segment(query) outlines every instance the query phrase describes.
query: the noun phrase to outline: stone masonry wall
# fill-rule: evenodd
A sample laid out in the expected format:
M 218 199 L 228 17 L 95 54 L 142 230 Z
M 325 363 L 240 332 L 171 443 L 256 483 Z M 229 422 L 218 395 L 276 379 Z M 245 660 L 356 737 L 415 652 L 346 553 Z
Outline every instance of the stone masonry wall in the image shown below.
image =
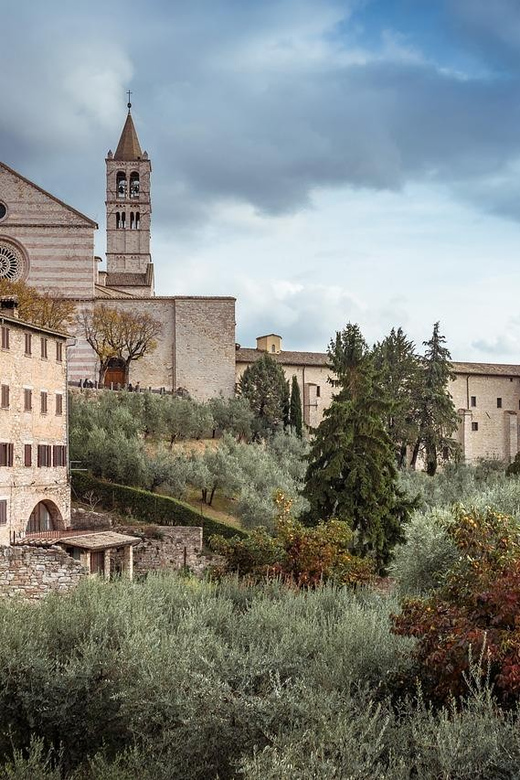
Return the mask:
M 141 533 L 136 526 L 118 526 L 113 529 L 118 532 L 141 537 L 140 543 L 134 546 L 133 555 L 133 565 L 134 575 L 141 575 L 153 572 L 169 571 L 182 569 L 186 565 L 191 571 L 197 571 L 201 568 L 202 528 L 198 527 L 179 527 L 149 526 Z M 112 565 L 117 566 L 117 556 L 113 555 Z
M 60 548 L 53 546 L 48 548 L 24 546 L 0 547 L 0 597 L 21 597 L 28 600 L 39 600 L 52 591 L 63 593 L 73 589 L 87 573 L 83 566 L 77 561 L 72 558 Z

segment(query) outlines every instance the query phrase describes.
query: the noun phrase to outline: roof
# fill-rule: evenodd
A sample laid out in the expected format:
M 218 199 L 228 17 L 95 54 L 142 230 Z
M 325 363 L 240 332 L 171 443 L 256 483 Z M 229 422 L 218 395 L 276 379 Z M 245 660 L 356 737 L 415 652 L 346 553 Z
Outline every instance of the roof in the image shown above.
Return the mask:
M 133 121 L 130 110 L 129 110 L 115 154 L 113 159 L 121 161 L 133 161 L 142 159 L 142 153 L 138 138 Z
M 78 534 L 77 536 L 65 536 L 55 541 L 54 543 L 91 550 L 101 550 L 138 544 L 141 540 L 140 538 L 119 533 L 112 531 L 102 531 L 100 532 Z
M 91 226 L 96 229 L 98 228 L 98 224 L 90 218 L 53 195 L 25 177 L 1 161 L 0 166 L 26 183 L 68 210 L 87 222 Z
M 460 362 L 452 362 L 453 371 L 457 374 L 487 375 L 513 377 L 513 376 L 520 377 L 520 365 L 511 364 L 478 363 Z
M 103 285 L 95 284 L 95 298 L 104 298 L 108 299 L 115 298 L 135 298 L 131 293 L 120 290 L 114 290 Z
M 256 340 L 260 339 L 272 337 L 279 338 L 281 339 L 282 337 L 278 334 L 270 333 L 272 334 L 266 334 L 262 336 L 258 336 Z
M 147 273 L 138 273 L 122 272 L 120 273 L 108 273 L 106 280 L 106 287 L 116 287 L 121 286 L 125 287 L 140 286 L 148 286 Z
M 238 348 L 236 351 L 236 363 L 251 363 L 255 362 L 263 356 L 268 355 L 277 362 L 288 365 L 306 365 L 326 368 L 330 367 L 327 353 L 300 352 L 296 351 L 282 351 L 278 353 L 271 353 L 253 348 Z
M 1 309 L 0 312 L 0 322 L 9 324 L 9 326 L 17 326 L 39 332 L 66 339 L 70 337 L 68 334 L 37 325 L 33 323 L 22 320 L 16 317 L 5 315 Z

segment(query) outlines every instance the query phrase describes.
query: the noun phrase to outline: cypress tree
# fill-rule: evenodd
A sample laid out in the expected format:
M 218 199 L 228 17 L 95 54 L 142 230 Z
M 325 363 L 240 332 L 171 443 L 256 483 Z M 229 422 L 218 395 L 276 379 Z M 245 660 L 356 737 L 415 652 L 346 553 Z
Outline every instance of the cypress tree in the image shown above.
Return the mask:
M 349 522 L 355 533 L 353 550 L 356 554 L 372 556 L 382 571 L 387 563 L 392 547 L 403 538 L 402 525 L 413 505 L 398 488 L 393 446 L 385 425 L 388 404 L 377 382 L 373 359 L 357 325 L 348 324 L 330 343 L 328 351 L 331 368 L 335 370 L 337 378 L 333 383 L 338 389 L 315 434 L 311 447 L 304 491 L 311 506 L 305 519 L 310 525 L 334 518 Z
M 290 425 L 300 439 L 302 437 L 303 427 L 302 410 L 301 395 L 297 377 L 293 375 L 291 385 L 290 408 Z
M 270 355 L 266 353 L 244 371 L 239 383 L 239 394 L 248 400 L 254 415 L 253 427 L 256 439 L 269 433 L 286 426 L 289 419 L 289 390 L 283 369 Z

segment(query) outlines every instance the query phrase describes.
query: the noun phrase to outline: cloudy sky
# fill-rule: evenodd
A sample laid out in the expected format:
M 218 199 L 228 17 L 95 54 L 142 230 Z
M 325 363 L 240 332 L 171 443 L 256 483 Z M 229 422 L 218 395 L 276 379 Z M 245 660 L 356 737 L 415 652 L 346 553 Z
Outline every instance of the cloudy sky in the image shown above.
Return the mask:
M 520 362 L 520 2 L 516 0 L 137 0 L 0 0 L 1 35 L 4 45 L 0 119 L 0 159 L 99 222 L 97 253 L 104 253 L 104 159 L 108 148 L 115 149 L 125 117 L 126 89 L 132 89 L 133 114 L 142 146 L 149 152 L 153 167 L 153 250 L 157 294 L 232 295 L 237 297 L 237 341 L 252 347 L 256 335 L 275 331 L 283 336 L 285 349 L 323 350 L 332 334 L 349 320 L 359 322 L 368 341 L 375 341 L 400 324 L 418 344 L 429 336 L 433 322 L 439 318 L 455 360 Z

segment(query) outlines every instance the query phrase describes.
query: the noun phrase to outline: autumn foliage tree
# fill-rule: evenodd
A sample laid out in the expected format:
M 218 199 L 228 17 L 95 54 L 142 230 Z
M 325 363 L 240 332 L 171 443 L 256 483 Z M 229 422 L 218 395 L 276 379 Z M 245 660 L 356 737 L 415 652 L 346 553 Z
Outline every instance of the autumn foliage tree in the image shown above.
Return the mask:
M 21 319 L 41 327 L 64 332 L 68 332 L 73 329 L 75 314 L 75 305 L 72 301 L 58 297 L 46 291 L 40 291 L 22 281 L 11 281 L 7 279 L 0 279 L 0 297 L 16 297 L 18 304 L 18 314 Z
M 443 702 L 466 693 L 471 657 L 475 660 L 482 656 L 481 674 L 489 679 L 498 698 L 507 704 L 520 698 L 520 528 L 512 518 L 491 510 L 484 512 L 461 513 L 447 531 L 459 551 L 458 559 L 450 571 L 443 586 L 427 598 L 404 600 L 401 614 L 393 616 L 393 632 L 417 639 L 415 655 L 419 668 L 423 690 L 436 701 Z
M 85 309 L 80 315 L 80 322 L 85 338 L 98 357 L 99 361 L 99 382 L 102 386 L 110 361 L 117 357 L 124 364 L 124 382 L 128 383 L 130 363 L 154 352 L 157 346 L 157 339 L 162 330 L 162 324 L 147 313 L 134 314 L 133 312 L 98 304 L 90 311 Z

